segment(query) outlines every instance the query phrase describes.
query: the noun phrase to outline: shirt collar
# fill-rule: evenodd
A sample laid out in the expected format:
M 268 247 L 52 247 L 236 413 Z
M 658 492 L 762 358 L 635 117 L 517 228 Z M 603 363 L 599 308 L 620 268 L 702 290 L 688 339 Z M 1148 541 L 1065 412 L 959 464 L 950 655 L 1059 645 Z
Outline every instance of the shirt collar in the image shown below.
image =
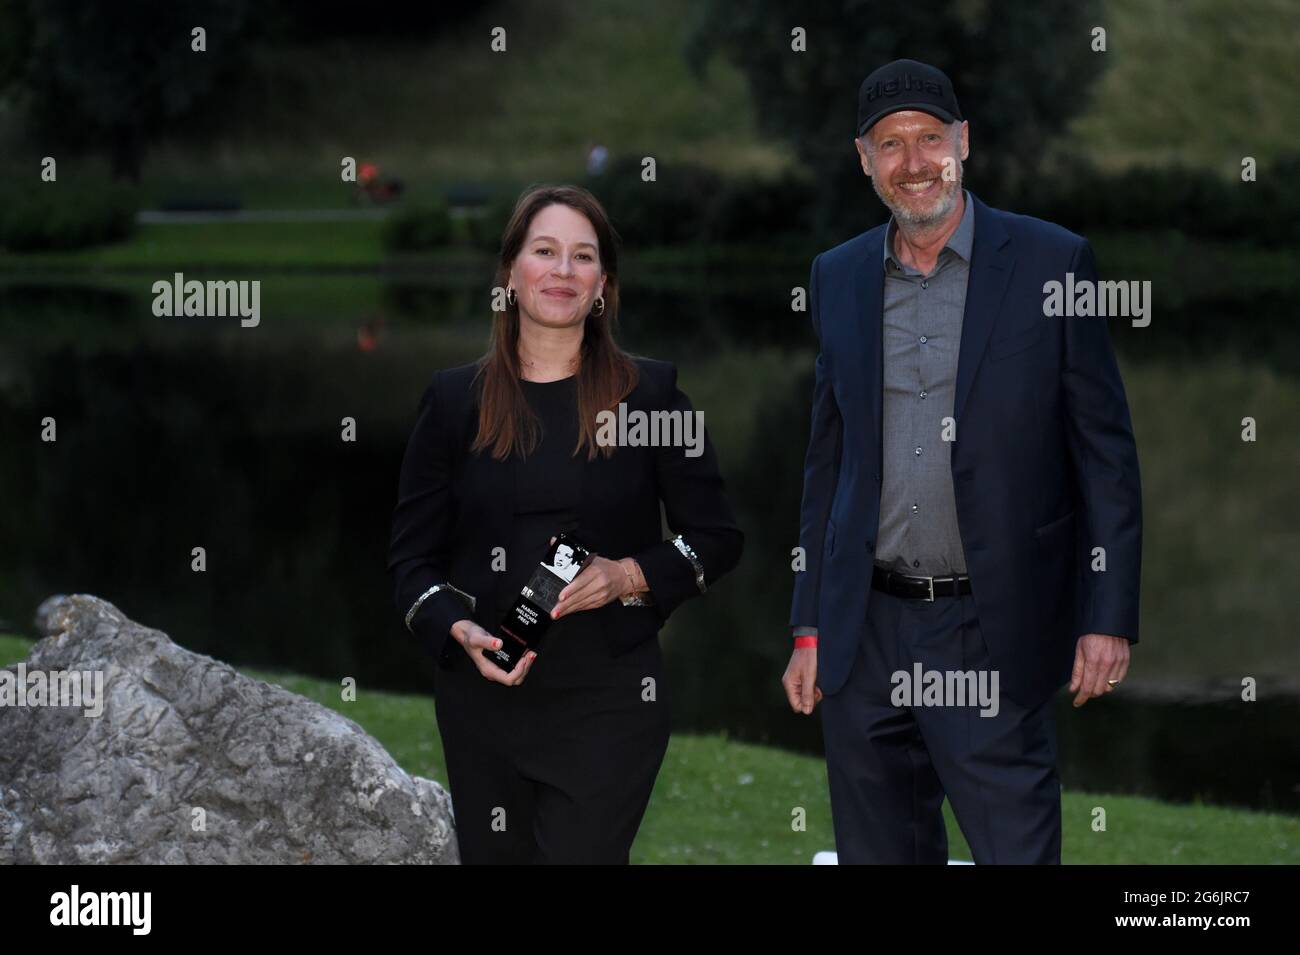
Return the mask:
M 963 215 L 957 228 L 945 244 L 944 248 L 951 249 L 969 264 L 973 246 L 974 219 L 973 214 L 973 202 L 968 190 L 962 190 L 965 204 Z M 883 249 L 883 262 L 886 266 L 892 258 L 897 265 L 901 265 L 894 256 L 893 251 L 894 239 L 897 227 L 895 218 L 891 216 L 886 232 Z

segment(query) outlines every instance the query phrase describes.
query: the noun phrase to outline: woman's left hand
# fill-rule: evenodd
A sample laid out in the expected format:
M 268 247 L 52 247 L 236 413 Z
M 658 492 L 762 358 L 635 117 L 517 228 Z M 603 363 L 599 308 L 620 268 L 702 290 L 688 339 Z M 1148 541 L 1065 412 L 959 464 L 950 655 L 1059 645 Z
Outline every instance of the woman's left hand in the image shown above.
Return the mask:
M 555 619 L 569 613 L 602 607 L 628 592 L 628 576 L 622 564 L 595 554 L 591 561 L 560 593 L 558 602 L 552 612 L 552 618 Z

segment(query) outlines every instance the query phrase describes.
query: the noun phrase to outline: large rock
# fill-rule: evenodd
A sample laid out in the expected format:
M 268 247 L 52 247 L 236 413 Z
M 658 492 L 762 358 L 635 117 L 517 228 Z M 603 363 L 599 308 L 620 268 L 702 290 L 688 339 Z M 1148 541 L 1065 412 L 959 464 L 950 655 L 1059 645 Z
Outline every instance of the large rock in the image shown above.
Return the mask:
M 32 672 L 79 671 L 102 674 L 102 714 L 86 716 L 86 706 L 0 706 L 0 863 L 458 863 L 449 795 L 436 783 L 406 774 L 377 742 L 352 721 L 323 706 L 274 685 L 245 677 L 222 662 L 179 648 L 165 633 L 136 624 L 105 600 L 81 594 L 48 598 L 37 611 L 37 627 L 45 636 L 25 663 L 30 688 Z

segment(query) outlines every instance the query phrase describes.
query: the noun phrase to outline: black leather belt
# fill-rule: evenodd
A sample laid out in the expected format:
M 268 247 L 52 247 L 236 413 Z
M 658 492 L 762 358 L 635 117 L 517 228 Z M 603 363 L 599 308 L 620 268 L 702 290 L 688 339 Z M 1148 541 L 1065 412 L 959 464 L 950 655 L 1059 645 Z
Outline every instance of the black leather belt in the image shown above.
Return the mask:
M 872 588 L 895 596 L 932 601 L 937 597 L 971 594 L 972 590 L 969 575 L 961 575 L 942 577 L 914 576 L 882 568 L 878 565 L 873 565 L 872 576 Z

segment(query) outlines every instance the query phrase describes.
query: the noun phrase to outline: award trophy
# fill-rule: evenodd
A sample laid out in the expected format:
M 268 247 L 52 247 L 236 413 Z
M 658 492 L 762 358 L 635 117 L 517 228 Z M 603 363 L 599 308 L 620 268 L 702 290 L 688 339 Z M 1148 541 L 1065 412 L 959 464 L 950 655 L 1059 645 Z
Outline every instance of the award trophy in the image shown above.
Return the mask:
M 593 553 L 567 533 L 561 533 L 556 538 L 499 626 L 502 648 L 482 651 L 486 657 L 507 672 L 512 671 L 527 650 L 537 650 L 552 620 L 550 614 L 557 602 L 560 593 L 592 559 Z

